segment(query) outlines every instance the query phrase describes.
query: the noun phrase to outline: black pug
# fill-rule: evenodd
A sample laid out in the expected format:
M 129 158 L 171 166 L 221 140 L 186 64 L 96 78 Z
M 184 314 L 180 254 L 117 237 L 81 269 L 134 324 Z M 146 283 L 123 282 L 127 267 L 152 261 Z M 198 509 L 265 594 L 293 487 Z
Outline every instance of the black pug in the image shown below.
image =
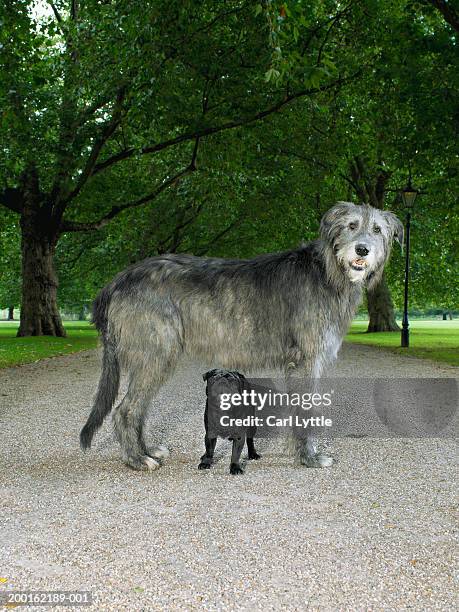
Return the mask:
M 203 374 L 203 380 L 207 382 L 206 389 L 206 405 L 204 414 L 205 436 L 205 453 L 201 458 L 198 469 L 210 469 L 213 462 L 214 452 L 217 440 L 217 437 L 209 438 L 209 396 L 213 385 L 217 385 L 214 388 L 214 393 L 241 393 L 245 388 L 248 389 L 248 382 L 244 376 L 238 372 L 220 369 L 213 369 Z M 245 440 L 247 441 L 248 457 L 249 460 L 257 460 L 262 457 L 256 452 L 253 439 L 256 432 L 256 427 L 234 427 L 234 426 L 225 430 L 221 427 L 217 427 L 218 435 L 222 437 L 227 437 L 233 441 L 230 469 L 230 475 L 243 474 L 244 472 L 240 465 L 240 458 Z M 226 414 L 230 417 L 239 417 L 241 413 L 235 414 L 234 407 L 231 407 Z M 215 426 L 211 430 L 215 432 Z

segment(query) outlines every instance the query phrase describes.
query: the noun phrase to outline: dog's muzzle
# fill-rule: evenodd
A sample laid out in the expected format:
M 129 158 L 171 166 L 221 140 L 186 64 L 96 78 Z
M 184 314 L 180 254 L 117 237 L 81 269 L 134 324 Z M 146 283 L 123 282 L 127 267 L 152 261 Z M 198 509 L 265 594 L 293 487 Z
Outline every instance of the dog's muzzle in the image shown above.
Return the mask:
M 358 271 L 363 271 L 368 267 L 368 263 L 365 259 L 361 258 L 357 258 L 353 260 L 349 263 L 349 264 L 352 269 Z

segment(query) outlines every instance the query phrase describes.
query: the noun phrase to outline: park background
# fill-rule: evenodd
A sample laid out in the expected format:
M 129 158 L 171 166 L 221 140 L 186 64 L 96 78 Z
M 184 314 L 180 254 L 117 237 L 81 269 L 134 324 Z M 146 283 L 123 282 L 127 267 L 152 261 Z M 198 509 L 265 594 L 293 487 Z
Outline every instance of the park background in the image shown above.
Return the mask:
M 3 318 L 21 317 L 21 322 L 0 323 L 0 367 L 96 346 L 96 334 L 87 321 L 97 291 L 124 267 L 143 258 L 172 251 L 224 257 L 243 257 L 290 248 L 317 236 L 320 217 L 335 201 L 345 199 L 393 210 L 405 220 L 400 193 L 410 176 L 419 191 L 412 217 L 410 287 L 410 315 L 414 320 L 411 348 L 401 350 L 397 322 L 403 303 L 404 255 L 396 246 L 382 283 L 366 298 L 348 339 L 458 364 L 459 344 L 458 313 L 458 166 L 459 88 L 458 51 L 459 15 L 451 3 L 439 0 L 346 2 L 206 1 L 23 2 L 11 0 L 0 6 L 0 307 Z
M 86 591 L 94 595 L 92 610 L 200 611 L 205 610 L 457 610 L 457 436 L 413 437 L 360 435 L 362 423 L 383 423 L 373 395 L 350 406 L 359 433 L 332 440 L 333 468 L 313 471 L 297 465 L 286 455 L 284 440 L 256 439 L 261 460 L 245 465 L 245 476 L 228 475 L 230 442 L 219 441 L 212 470 L 197 470 L 203 448 L 205 392 L 202 364 L 184 361 L 155 398 L 145 423 L 147 447 L 164 443 L 173 451 L 159 471 L 131 471 L 123 464 L 110 417 L 106 419 L 87 454 L 80 451 L 78 436 L 91 408 L 101 369 L 96 336 L 88 315 L 93 297 L 117 272 L 142 258 L 169 251 L 239 258 L 291 248 L 317 235 L 321 215 L 338 199 L 366 202 L 407 218 L 400 194 L 410 179 L 419 192 L 412 213 L 410 285 L 410 348 L 400 348 L 400 316 L 403 305 L 404 255 L 396 244 L 383 282 L 365 299 L 333 369 L 324 373 L 354 387 L 393 380 L 390 413 L 402 424 L 420 395 L 411 392 L 413 379 L 454 386 L 459 364 L 458 248 L 459 8 L 450 0 L 119 0 L 1 0 L 0 5 L 0 315 L 14 314 L 15 321 L 0 321 L 0 527 L 0 593 Z M 439 399 L 434 397 L 429 414 L 434 422 Z M 128 379 L 121 378 L 120 398 L 128 391 Z

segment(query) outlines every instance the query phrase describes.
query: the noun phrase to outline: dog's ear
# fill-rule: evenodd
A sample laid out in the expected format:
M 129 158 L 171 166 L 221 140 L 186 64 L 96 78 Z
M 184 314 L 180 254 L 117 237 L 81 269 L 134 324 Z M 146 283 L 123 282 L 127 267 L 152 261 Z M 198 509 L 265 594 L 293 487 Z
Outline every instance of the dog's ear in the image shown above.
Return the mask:
M 319 232 L 322 239 L 328 241 L 332 240 L 339 226 L 340 219 L 349 214 L 352 209 L 356 208 L 356 205 L 350 202 L 340 201 L 323 215 L 320 224 Z
M 237 371 L 235 371 L 236 376 L 237 374 L 238 380 L 239 392 L 242 393 L 245 388 L 246 383 L 246 379 L 244 375 Z
M 214 376 L 214 375 L 217 370 L 215 369 L 213 369 L 208 371 L 204 374 L 203 375 L 203 381 L 207 381 L 210 377 Z
M 404 228 L 403 224 L 397 216 L 393 213 L 389 211 L 384 211 L 383 215 L 390 229 L 392 238 L 396 240 L 403 249 L 404 237 Z

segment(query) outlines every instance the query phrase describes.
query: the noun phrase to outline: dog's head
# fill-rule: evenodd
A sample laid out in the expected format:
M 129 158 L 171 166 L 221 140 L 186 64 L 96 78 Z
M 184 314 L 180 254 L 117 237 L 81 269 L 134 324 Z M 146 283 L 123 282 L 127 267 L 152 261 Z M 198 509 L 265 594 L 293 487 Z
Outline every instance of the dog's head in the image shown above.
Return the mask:
M 367 205 L 357 205 L 347 202 L 339 202 L 328 211 L 321 220 L 320 231 L 321 238 L 328 243 L 339 266 L 353 284 L 365 282 L 366 286 L 370 288 L 379 282 L 385 265 L 389 257 L 392 244 L 394 238 L 401 246 L 403 242 L 403 223 L 391 212 L 383 211 Z
M 206 392 L 209 394 L 209 386 L 212 386 L 214 391 L 218 392 L 218 394 L 225 393 L 239 393 L 243 390 L 245 378 L 244 375 L 236 371 L 232 371 L 223 369 L 213 369 L 203 374 L 203 380 L 207 382 Z

